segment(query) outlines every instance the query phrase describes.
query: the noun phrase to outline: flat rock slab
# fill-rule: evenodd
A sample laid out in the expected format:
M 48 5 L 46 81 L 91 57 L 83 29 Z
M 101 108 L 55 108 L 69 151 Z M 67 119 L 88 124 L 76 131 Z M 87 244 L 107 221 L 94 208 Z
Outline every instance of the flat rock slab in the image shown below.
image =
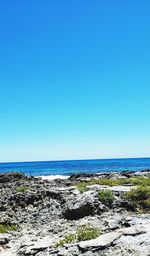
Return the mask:
M 91 185 L 87 186 L 88 189 L 93 190 L 97 190 L 106 189 L 110 190 L 114 192 L 128 192 L 132 189 L 136 187 L 136 186 L 129 185 L 113 186 L 111 187 L 107 185 L 100 185 L 94 184 L 96 185 Z
M 113 244 L 114 241 L 118 239 L 123 235 L 128 235 L 130 236 L 142 234 L 147 232 L 142 228 L 144 227 L 130 227 L 128 228 L 119 229 L 119 230 L 104 234 L 95 239 L 80 242 L 79 245 L 78 245 L 81 250 L 85 251 L 87 250 L 102 249 L 109 246 Z
M 86 241 L 83 241 L 79 243 L 79 248 L 82 250 L 87 250 L 97 248 L 104 248 L 110 246 L 113 242 L 121 237 L 122 233 L 123 232 L 111 232 L 106 234 L 105 234 L 98 237 L 98 238 Z
M 29 243 L 24 244 L 23 243 L 21 247 L 24 249 L 20 250 L 20 252 L 22 252 L 26 255 L 32 255 L 36 253 L 45 249 L 49 247 L 53 244 L 54 240 L 49 237 L 44 237 L 46 238 L 40 239 L 36 242 L 31 242 L 30 246 Z
M 112 186 L 114 187 L 109 187 L 108 189 L 115 192 L 128 192 L 132 189 L 136 187 L 137 186 Z
M 147 231 L 146 227 L 140 226 L 133 226 L 135 227 L 130 227 L 121 229 L 119 230 L 123 232 L 123 235 L 126 235 L 131 236 L 143 234 L 147 232 Z

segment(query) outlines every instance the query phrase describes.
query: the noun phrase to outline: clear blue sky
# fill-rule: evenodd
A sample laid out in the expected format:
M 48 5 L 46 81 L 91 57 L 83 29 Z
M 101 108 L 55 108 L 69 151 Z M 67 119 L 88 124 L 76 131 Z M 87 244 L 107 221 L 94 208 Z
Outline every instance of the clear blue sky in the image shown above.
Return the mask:
M 150 0 L 131 0 L 115 1 L 107 0 L 42 0 L 20 1 L 0 0 L 0 162 L 9 161 L 68 159 L 128 157 L 150 156 L 150 14 Z

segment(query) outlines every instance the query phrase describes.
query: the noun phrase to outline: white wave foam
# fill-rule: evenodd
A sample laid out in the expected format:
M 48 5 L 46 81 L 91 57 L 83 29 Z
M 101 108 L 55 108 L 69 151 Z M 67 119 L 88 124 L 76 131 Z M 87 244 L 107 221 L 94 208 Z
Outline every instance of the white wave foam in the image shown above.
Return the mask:
M 64 180 L 69 178 L 71 176 L 59 175 L 51 175 L 47 176 L 37 176 L 43 179 L 44 180 L 53 180 L 60 179 Z

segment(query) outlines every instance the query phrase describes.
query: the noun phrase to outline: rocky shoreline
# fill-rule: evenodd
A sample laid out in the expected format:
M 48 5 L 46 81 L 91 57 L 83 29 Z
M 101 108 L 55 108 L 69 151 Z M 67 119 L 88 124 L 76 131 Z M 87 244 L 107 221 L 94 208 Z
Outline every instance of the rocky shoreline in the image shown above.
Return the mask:
M 150 184 L 150 170 L 136 173 L 130 172 L 114 173 L 86 174 L 72 175 L 69 179 L 63 180 L 59 179 L 50 181 L 40 178 L 32 177 L 28 177 L 20 173 L 15 173 L 0 174 L 0 191 L 1 195 L 0 202 L 0 255 L 7 256 L 24 256 L 28 255 L 45 256 L 51 255 L 56 256 L 76 256 L 80 255 L 89 256 L 121 256 L 126 255 L 143 256 L 150 256 L 150 196 L 149 192 Z

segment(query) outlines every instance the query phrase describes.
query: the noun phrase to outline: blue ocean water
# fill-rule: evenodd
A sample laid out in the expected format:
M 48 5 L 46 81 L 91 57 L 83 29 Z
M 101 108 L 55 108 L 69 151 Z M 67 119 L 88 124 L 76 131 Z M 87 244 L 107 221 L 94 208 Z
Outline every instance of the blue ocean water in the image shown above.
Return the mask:
M 126 159 L 111 159 L 89 160 L 80 160 L 58 161 L 50 161 L 28 162 L 0 163 L 0 173 L 8 172 L 13 171 L 22 172 L 28 175 L 38 176 L 47 175 L 68 175 L 76 173 L 93 173 L 100 172 L 121 171 L 127 170 L 132 171 L 136 171 L 141 170 L 150 169 L 150 158 L 130 158 Z

